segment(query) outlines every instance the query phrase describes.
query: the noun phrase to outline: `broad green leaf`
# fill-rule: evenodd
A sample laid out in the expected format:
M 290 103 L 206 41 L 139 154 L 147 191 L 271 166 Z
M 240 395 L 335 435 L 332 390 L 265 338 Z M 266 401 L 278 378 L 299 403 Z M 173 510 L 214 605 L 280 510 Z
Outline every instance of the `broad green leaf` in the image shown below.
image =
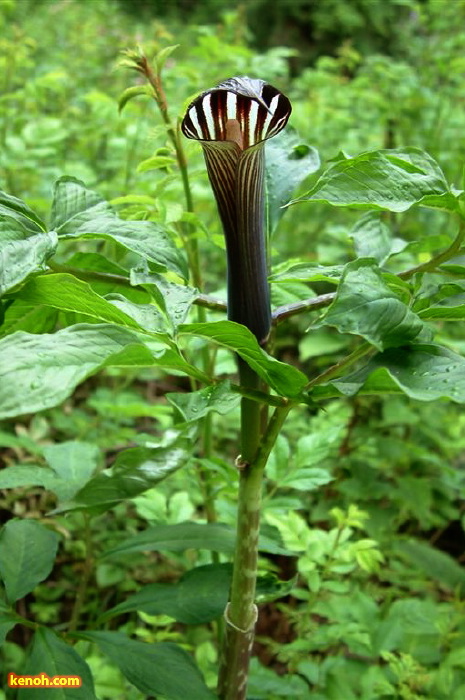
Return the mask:
M 190 625 L 204 624 L 219 618 L 224 612 L 228 600 L 232 576 L 232 564 L 210 564 L 194 568 L 183 575 L 178 582 L 167 584 L 159 583 L 146 585 L 138 592 L 104 614 L 101 619 L 133 611 L 141 611 L 151 615 L 165 614 L 182 623 Z M 268 574 L 264 576 L 259 576 L 257 582 L 256 599 L 262 603 L 270 601 L 289 594 L 296 581 L 279 581 L 275 576 Z
M 154 304 L 141 304 L 128 300 L 125 296 L 117 294 L 109 294 L 104 298 L 122 312 L 131 318 L 133 322 L 146 332 L 157 336 L 160 340 L 172 344 L 167 333 L 167 324 L 165 319 L 155 306 Z
M 338 283 L 344 271 L 344 265 L 330 266 L 301 262 L 294 264 L 289 268 L 284 271 L 273 274 L 270 279 L 271 282 L 280 282 L 278 283 L 299 281 L 312 282 L 320 282 L 322 281 L 334 283 Z
M 236 352 L 261 378 L 281 395 L 291 397 L 298 395 L 303 389 L 308 381 L 305 375 L 296 368 L 272 358 L 261 348 L 253 334 L 245 327 L 231 321 L 218 321 L 220 322 L 187 324 L 179 327 L 179 333 L 210 339 L 215 343 Z
M 296 674 L 287 673 L 283 675 L 279 675 L 273 670 L 261 664 L 256 658 L 252 658 L 250 668 L 250 676 L 248 684 L 248 697 L 252 700 L 282 700 L 280 698 L 298 700 L 312 700 L 322 700 L 323 696 L 317 694 L 312 691 L 309 696 L 309 686 L 304 678 Z M 323 700 L 330 700 L 326 694 Z M 351 700 L 346 695 L 343 700 Z M 339 696 L 338 700 L 342 700 L 342 696 Z
M 0 489 L 15 488 L 25 486 L 41 486 L 48 490 L 54 491 L 56 486 L 61 483 L 51 468 L 27 464 L 21 465 L 17 464 L 0 470 Z
M 227 379 L 217 384 L 210 386 L 200 390 L 186 393 L 169 393 L 165 396 L 171 404 L 178 410 L 181 415 L 183 420 L 187 422 L 195 421 L 213 411 L 222 415 L 226 414 L 238 406 L 241 397 L 236 393 L 232 392 L 230 383 Z
M 52 224 L 59 236 L 75 238 L 97 238 L 113 241 L 149 260 L 158 271 L 173 270 L 186 279 L 187 271 L 185 260 L 166 231 L 156 223 L 148 221 L 128 221 L 120 219 L 114 212 L 110 205 L 96 193 L 86 188 L 82 182 L 73 177 L 61 177 L 55 185 L 52 212 Z
M 273 233 L 285 211 L 282 206 L 287 204 L 294 191 L 305 179 L 308 175 L 316 171 L 320 166 L 320 159 L 316 149 L 303 142 L 289 127 L 265 143 L 265 160 L 266 168 L 265 172 L 268 231 L 269 235 Z
M 416 148 L 368 151 L 353 158 L 340 159 L 323 174 L 312 189 L 294 202 L 308 200 L 326 202 L 335 206 L 388 210 L 401 213 L 416 204 L 441 208 L 455 212 L 458 206 L 456 197 L 451 193 L 444 175 L 436 161 L 424 151 Z
M 312 393 L 315 398 L 324 398 L 340 394 L 352 396 L 359 392 L 365 394 L 393 394 L 404 393 L 411 398 L 423 401 L 432 401 L 441 398 L 448 398 L 458 403 L 465 403 L 465 358 L 444 347 L 430 343 L 407 346 L 396 349 L 392 348 L 374 356 L 366 366 L 344 377 L 334 380 L 325 386 L 316 387 Z
M 166 446 L 152 447 L 138 447 L 130 448 L 119 453 L 111 469 L 105 470 L 88 481 L 75 495 L 72 502 L 64 505 L 64 510 L 73 510 L 79 508 L 90 508 L 97 507 L 101 510 L 110 508 L 119 502 L 136 496 L 153 487 L 168 476 L 186 464 L 190 458 L 192 451 L 192 447 L 189 441 L 182 437 L 178 437 Z
M 18 299 L 14 299 L 13 303 L 9 304 L 5 312 L 3 322 L 0 327 L 0 337 L 12 334 L 19 331 L 23 331 L 35 334 L 45 333 L 53 330 L 56 326 L 58 311 L 51 307 L 47 307 L 40 305 L 30 305 Z
M 151 272 L 146 268 L 133 268 L 130 273 L 130 277 L 132 285 L 143 285 L 149 292 L 171 323 L 173 328 L 176 329 L 178 325 L 184 322 L 193 303 L 198 296 L 198 292 L 195 288 L 185 285 L 181 285 L 168 281 L 160 275 Z
M 105 552 L 103 556 L 116 556 L 143 551 L 183 551 L 187 549 L 204 549 L 232 554 L 235 547 L 235 529 L 220 523 L 213 523 L 203 524 L 192 522 L 186 522 L 173 525 L 159 525 L 149 528 L 138 534 L 125 540 L 114 548 Z M 259 542 L 259 550 L 276 554 L 289 555 L 288 551 L 270 538 L 261 535 Z
M 179 622 L 192 625 L 208 623 L 222 615 L 227 603 L 231 580 L 232 568 L 230 564 L 213 564 L 194 568 L 183 575 L 177 583 L 173 584 L 156 583 L 145 586 L 138 592 L 104 614 L 104 618 L 132 611 L 142 611 L 150 615 L 166 614 Z
M 133 640 L 120 632 L 105 632 L 85 632 L 79 633 L 79 637 L 96 643 L 100 648 L 118 667 L 127 679 L 146 696 L 166 697 L 170 700 L 211 700 L 215 699 L 215 694 L 207 688 L 199 671 L 188 653 L 173 643 L 164 643 L 150 644 Z
M 336 297 L 323 319 L 317 326 L 328 325 L 336 327 L 339 332 L 360 335 L 380 349 L 406 344 L 417 338 L 424 328 L 424 324 L 414 312 L 396 296 L 383 280 L 380 270 L 371 259 L 361 259 L 348 264 L 337 290 Z
M 45 269 L 47 259 L 55 252 L 58 241 L 56 233 L 39 230 L 32 231 L 15 218 L 0 214 L 0 296 L 21 282 L 30 274 Z
M 408 563 L 413 565 L 421 570 L 429 577 L 451 591 L 457 591 L 459 588 L 462 594 L 465 590 L 465 569 L 448 554 L 433 547 L 426 541 L 417 541 L 412 539 L 397 542 L 394 547 Z
M 44 457 L 56 476 L 55 484 L 48 486 L 61 500 L 69 499 L 87 482 L 98 467 L 100 462 L 100 449 L 95 445 L 90 443 L 78 441 L 67 441 L 59 444 L 47 445 L 43 448 Z
M 14 519 L 7 522 L 0 532 L 0 576 L 4 584 L 8 601 L 12 603 L 21 598 L 34 589 L 37 584 L 46 579 L 53 567 L 59 539 L 58 535 L 35 520 L 20 520 Z
M 3 418 L 37 411 L 52 407 L 65 399 L 80 382 L 107 364 L 115 364 L 121 366 L 150 366 L 158 363 L 151 351 L 139 341 L 136 335 L 128 330 L 105 324 L 93 325 L 80 324 L 59 331 L 53 334 L 36 335 L 22 332 L 15 333 L 0 340 L 0 374 L 2 378 L 0 385 L 0 417 Z
M 24 229 L 29 230 L 31 233 L 46 232 L 46 226 L 39 216 L 26 204 L 21 200 L 0 190 L 0 220 L 5 216 L 11 217 L 21 224 Z
M 428 320 L 432 319 L 439 320 L 465 320 L 465 304 L 459 304 L 457 305 L 445 305 L 431 306 L 418 312 L 418 316 L 423 319 Z
M 358 258 L 374 258 L 381 266 L 393 253 L 400 252 L 408 243 L 400 239 L 393 239 L 389 226 L 383 221 L 381 214 L 376 212 L 369 212 L 360 218 L 352 229 L 351 233 L 354 243 L 355 253 Z
M 105 322 L 141 330 L 140 326 L 133 318 L 99 295 L 86 283 L 69 274 L 58 273 L 56 274 L 37 276 L 27 282 L 17 295 L 18 298 L 27 303 L 44 305 L 63 310 L 75 312 Z
M 52 698 L 58 700 L 96 700 L 93 679 L 89 667 L 82 657 L 70 646 L 64 642 L 52 631 L 45 627 L 39 627 L 35 633 L 30 654 L 26 661 L 25 667 L 21 670 L 21 674 L 34 675 L 44 673 L 51 678 L 58 675 L 79 676 L 82 682 L 81 686 L 68 688 L 58 687 L 52 689 L 24 687 L 19 690 L 18 700 L 27 700 L 31 697 Z

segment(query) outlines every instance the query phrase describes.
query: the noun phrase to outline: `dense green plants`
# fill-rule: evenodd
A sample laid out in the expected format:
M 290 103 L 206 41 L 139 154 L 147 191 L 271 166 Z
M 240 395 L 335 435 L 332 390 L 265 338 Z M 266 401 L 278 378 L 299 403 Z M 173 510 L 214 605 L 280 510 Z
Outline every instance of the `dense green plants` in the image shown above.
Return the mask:
M 252 71 L 287 89 L 282 56 L 252 59 L 248 49 L 219 41 L 207 32 L 191 51 L 199 58 L 215 49 L 225 64 L 201 79 L 183 53 L 166 49 L 149 62 L 141 52 L 128 52 L 123 61 L 137 71 L 135 81 L 119 98 L 123 124 L 157 118 L 154 153 L 136 151 L 146 162 L 126 189 L 107 178 L 92 154 L 89 159 L 100 175 L 88 185 L 71 173 L 56 179 L 51 207 L 37 191 L 36 171 L 1 194 L 2 319 L 0 347 L 3 466 L 0 472 L 1 506 L 8 520 L 0 534 L 2 662 L 4 672 L 79 674 L 83 689 L 68 691 L 78 697 L 215 697 L 221 643 L 234 613 L 224 616 L 232 575 L 239 482 L 249 467 L 237 459 L 241 403 L 263 410 L 260 464 L 268 457 L 262 496 L 256 602 L 260 610 L 248 686 L 250 698 L 308 697 L 335 700 L 343 698 L 461 698 L 465 687 L 462 570 L 463 420 L 456 406 L 464 401 L 463 318 L 463 192 L 457 176 L 462 164 L 452 147 L 445 163 L 417 148 L 378 148 L 368 124 L 360 128 L 355 157 L 342 152 L 316 177 L 317 152 L 289 129 L 266 143 L 267 219 L 271 242 L 272 341 L 265 351 L 245 327 L 226 319 L 223 242 L 199 147 L 182 138 L 177 121 L 195 94 L 228 75 Z M 294 123 L 314 140 L 301 116 L 307 108 L 295 82 Z M 260 381 L 253 386 L 236 378 L 236 355 Z M 239 687 L 231 680 L 221 694 L 235 697 Z M 364 84 L 354 81 L 353 87 L 365 96 Z M 293 250 L 292 260 L 275 249 Z M 282 209 L 300 186 L 292 206 Z M 321 229 L 310 244 L 309 231 Z M 30 689 L 6 695 L 24 697 Z M 322 91 L 328 74 L 320 72 Z

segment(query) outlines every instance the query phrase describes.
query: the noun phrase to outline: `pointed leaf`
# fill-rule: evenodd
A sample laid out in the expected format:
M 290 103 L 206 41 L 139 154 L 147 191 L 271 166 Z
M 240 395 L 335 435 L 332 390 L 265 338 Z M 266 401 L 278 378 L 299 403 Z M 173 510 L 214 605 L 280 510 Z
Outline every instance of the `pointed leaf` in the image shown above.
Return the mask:
M 185 321 L 191 307 L 198 295 L 198 291 L 194 288 L 187 285 L 182 285 L 171 282 L 167 280 L 160 275 L 149 271 L 146 267 L 132 268 L 130 274 L 131 285 L 143 285 L 149 291 L 160 308 L 165 314 L 174 329 L 180 324 Z
M 128 330 L 109 325 L 92 325 L 80 324 L 59 331 L 53 334 L 36 335 L 22 332 L 15 333 L 0 340 L 0 413 L 1 418 L 14 416 L 50 408 L 64 400 L 80 382 L 106 365 L 115 364 L 122 366 L 149 366 L 157 364 L 157 360 L 147 346 L 141 343 L 136 335 Z
M 56 233 L 43 231 L 38 228 L 33 232 L 17 219 L 9 216 L 0 214 L 0 296 L 21 282 L 31 273 L 45 269 L 47 259 L 55 252 L 58 240 Z
M 21 598 L 34 589 L 37 584 L 46 579 L 53 567 L 59 540 L 58 535 L 34 520 L 20 520 L 14 519 L 7 522 L 0 532 L 0 575 L 4 584 L 8 601 L 12 603 Z
M 57 230 L 59 236 L 83 238 L 99 238 L 113 241 L 149 260 L 158 271 L 174 270 L 184 278 L 188 277 L 185 260 L 166 231 L 156 223 L 148 221 L 127 221 L 119 218 L 108 204 L 96 193 L 86 188 L 82 182 L 72 177 L 63 177 L 56 181 L 52 214 L 53 227 Z
M 46 232 L 46 226 L 39 216 L 25 203 L 19 199 L 0 190 L 0 220 L 5 216 L 14 219 L 26 230 L 34 234 L 41 232 Z
M 288 203 L 293 193 L 308 175 L 316 171 L 320 166 L 320 159 L 316 149 L 303 142 L 296 133 L 288 128 L 266 143 L 265 152 L 266 171 L 265 175 L 268 227 L 268 235 L 272 234 L 286 210 L 282 207 Z
M 130 597 L 125 601 L 105 613 L 104 618 L 132 611 L 142 611 L 150 615 L 156 615 L 165 614 L 182 623 L 192 625 L 208 623 L 216 619 L 222 615 L 227 603 L 231 580 L 232 568 L 231 564 L 214 564 L 197 567 L 184 574 L 177 583 L 173 584 L 156 583 L 145 586 L 138 592 Z
M 400 239 L 393 239 L 390 229 L 381 217 L 382 215 L 376 212 L 371 212 L 366 214 L 356 223 L 351 232 L 354 243 L 355 252 L 358 258 L 374 258 L 380 266 L 389 258 L 391 254 L 398 252 L 406 246 L 407 242 Z
M 135 329 L 141 329 L 139 325 L 135 320 L 102 297 L 95 292 L 88 283 L 84 282 L 69 274 L 59 273 L 34 277 L 18 292 L 17 297 L 22 300 L 34 304 L 39 304 L 88 316 L 103 322 L 111 323 Z
M 26 675 L 37 675 L 43 673 L 47 674 L 50 678 L 60 675 L 77 676 L 81 677 L 81 686 L 65 688 L 59 686 L 52 689 L 24 687 L 19 690 L 18 700 L 27 700 L 31 697 L 43 698 L 48 697 L 58 700 L 96 700 L 93 680 L 91 672 L 86 662 L 73 648 L 64 642 L 52 631 L 44 627 L 39 627 L 34 636 L 32 649 L 24 667 L 21 672 Z
M 424 325 L 420 318 L 405 304 L 399 299 L 383 280 L 380 270 L 371 259 L 360 259 L 348 264 L 338 288 L 335 299 L 329 308 L 322 322 L 316 326 L 327 325 L 335 326 L 339 332 L 360 335 L 380 349 L 405 344 L 415 339 L 424 329 Z
M 157 68 L 158 72 L 160 72 L 169 57 L 179 46 L 179 44 L 175 45 L 168 46 L 164 48 L 156 54 L 155 59 L 155 64 Z
M 210 386 L 200 390 L 186 393 L 170 393 L 166 394 L 166 398 L 180 413 L 184 421 L 188 422 L 197 420 L 205 416 L 212 411 L 225 415 L 239 405 L 240 401 L 240 396 L 236 393 L 231 391 L 230 381 L 226 380 L 214 385 Z
M 100 511 L 109 509 L 121 501 L 134 497 L 153 487 L 168 476 L 183 466 L 189 461 L 192 451 L 191 443 L 183 437 L 178 437 L 167 446 L 153 447 L 137 447 L 128 449 L 119 453 L 112 468 L 105 470 L 91 479 L 77 492 L 69 505 L 65 504 L 61 510 L 72 510 L 85 507 L 93 508 L 97 506 Z
M 359 392 L 366 394 L 389 394 L 404 393 L 411 398 L 424 401 L 432 401 L 441 398 L 448 398 L 458 403 L 465 403 L 465 358 L 444 347 L 430 343 L 408 346 L 396 349 L 389 349 L 374 356 L 366 366 L 347 376 L 334 380 L 325 386 L 316 387 L 313 394 L 316 398 L 340 394 L 351 396 Z M 335 394 L 332 388 L 338 390 Z
M 80 441 L 66 441 L 59 444 L 47 445 L 43 448 L 43 454 L 56 476 L 56 483 L 52 485 L 51 489 L 62 500 L 71 498 L 90 478 L 99 465 L 100 459 L 100 451 L 97 445 Z
M 199 671 L 188 653 L 176 645 L 171 643 L 149 644 L 132 640 L 122 633 L 116 632 L 84 632 L 78 636 L 96 643 L 100 648 L 118 667 L 126 678 L 146 696 L 162 696 L 174 700 L 214 700 L 215 694 L 207 688 Z
M 141 96 L 152 96 L 152 90 L 145 85 L 138 85 L 129 87 L 123 91 L 118 100 L 118 109 L 120 113 L 129 101 L 136 97 Z
M 290 397 L 295 396 L 304 388 L 308 381 L 305 375 L 294 367 L 278 361 L 267 354 L 259 345 L 256 339 L 250 331 L 243 326 L 230 321 L 219 321 L 221 322 L 188 324 L 179 327 L 180 333 L 207 338 L 219 345 L 234 351 L 257 372 L 259 376 L 281 395 Z
M 193 522 L 186 522 L 173 525 L 159 525 L 150 528 L 124 541 L 112 549 L 105 552 L 103 556 L 117 556 L 140 551 L 183 551 L 187 549 L 206 549 L 231 554 L 235 551 L 235 532 L 233 528 L 220 523 L 201 524 Z M 268 537 L 261 536 L 259 542 L 259 550 L 276 554 L 289 555 L 288 551 Z
M 417 204 L 443 208 L 454 212 L 458 206 L 456 197 L 451 193 L 442 171 L 434 159 L 425 152 L 416 148 L 369 151 L 352 158 L 342 158 L 329 168 L 320 178 L 312 189 L 294 202 L 309 200 L 326 202 L 335 206 L 348 206 L 363 209 L 377 209 L 402 212 Z

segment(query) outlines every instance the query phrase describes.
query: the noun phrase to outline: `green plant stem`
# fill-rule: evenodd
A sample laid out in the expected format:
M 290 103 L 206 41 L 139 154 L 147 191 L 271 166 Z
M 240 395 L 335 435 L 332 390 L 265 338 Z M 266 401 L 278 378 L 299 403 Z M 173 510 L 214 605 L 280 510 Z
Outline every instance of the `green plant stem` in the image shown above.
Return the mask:
M 238 461 L 240 476 L 236 544 L 230 601 L 225 612 L 226 628 L 222 652 L 218 685 L 218 693 L 221 700 L 244 700 L 246 696 L 249 664 L 254 635 L 257 610 L 254 602 L 256 589 L 260 516 L 263 476 L 268 457 L 292 405 L 276 408 L 263 435 L 260 431 L 261 415 L 261 405 L 244 397 L 242 403 L 242 422 L 243 432 L 241 442 L 242 452 Z M 255 382 L 258 387 L 259 380 L 250 369 L 241 368 L 241 381 Z
M 84 523 L 84 529 L 83 536 L 86 554 L 82 573 L 80 578 L 74 605 L 68 627 L 68 631 L 72 632 L 76 630 L 78 625 L 81 612 L 86 599 L 87 589 L 93 566 L 93 550 L 92 535 L 90 527 L 90 518 L 88 514 L 83 513 Z

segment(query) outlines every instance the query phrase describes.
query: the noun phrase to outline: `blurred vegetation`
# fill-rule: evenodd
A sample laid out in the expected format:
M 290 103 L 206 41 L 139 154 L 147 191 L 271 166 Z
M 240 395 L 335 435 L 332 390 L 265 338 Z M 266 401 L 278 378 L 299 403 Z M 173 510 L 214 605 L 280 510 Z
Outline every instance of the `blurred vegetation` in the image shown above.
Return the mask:
M 181 247 L 181 223 L 186 221 L 182 187 L 173 152 L 154 102 L 142 96 L 131 100 L 119 114 L 117 101 L 128 86 L 142 85 L 141 77 L 119 65 L 125 49 L 142 46 L 150 59 L 167 46 L 179 44 L 164 67 L 164 86 L 172 121 L 176 123 L 195 94 L 230 76 L 248 75 L 270 81 L 289 96 L 294 106 L 290 126 L 328 162 L 341 151 L 354 155 L 370 149 L 418 146 L 435 157 L 454 186 L 462 188 L 465 153 L 465 0 L 275 0 L 252 0 L 238 5 L 224 0 L 54 0 L 0 0 L 0 189 L 19 197 L 46 218 L 54 181 L 61 175 L 75 176 L 113 203 L 123 219 L 152 221 L 166 226 Z M 268 555 L 262 562 L 263 571 L 293 582 L 281 602 L 264 602 L 249 697 L 267 700 L 289 696 L 320 700 L 385 699 L 462 700 L 465 695 L 464 551 L 465 419 L 457 405 L 441 401 L 432 406 L 397 396 L 384 400 L 361 397 L 335 404 L 316 417 L 309 407 L 291 418 L 272 455 L 264 507 L 265 527 L 278 533 L 295 558 Z M 198 477 L 198 465 L 206 462 L 200 450 L 193 455 L 194 468 L 181 470 L 155 488 L 88 521 L 78 513 L 55 516 L 54 528 L 64 536 L 52 578 L 19 603 L 21 615 L 59 628 L 73 615 L 77 586 L 90 557 L 97 565 L 88 575 L 87 597 L 79 613 L 82 624 L 92 627 L 101 613 L 146 583 L 174 581 L 190 567 L 210 562 L 207 551 L 137 553 L 104 560 L 98 555 L 149 525 L 205 519 L 205 484 Z M 139 443 L 142 435 L 161 436 L 174 425 L 164 394 L 189 388 L 179 376 L 143 371 L 111 369 L 87 381 L 60 407 L 5 422 L 0 433 L 3 465 L 47 463 L 47 448 L 67 441 L 98 446 L 97 464 L 108 465 L 121 448 Z M 354 257 L 352 231 L 360 213 L 314 205 L 289 208 L 272 239 L 273 262 L 301 261 L 342 264 Z M 225 266 L 222 236 L 199 145 L 185 143 L 196 213 L 189 220 L 198 238 L 206 293 L 224 293 Z M 186 626 L 167 616 L 129 613 L 106 624 L 146 641 L 176 641 L 193 653 L 208 683 L 213 687 L 216 656 L 215 627 Z M 277 341 L 276 354 L 311 373 L 336 362 L 349 341 L 330 328 L 305 335 L 308 318 L 287 321 Z M 450 224 L 441 212 L 421 211 L 382 215 L 394 238 L 416 242 L 397 257 L 391 271 L 423 262 L 447 237 Z M 234 461 L 237 413 L 213 417 L 214 456 L 208 458 L 219 521 L 233 525 L 237 476 L 229 465 Z M 26 485 L 0 491 L 1 517 L 45 518 L 57 501 L 51 490 Z M 81 640 L 77 646 L 94 673 L 97 697 L 133 700 L 142 697 L 95 647 Z M 4 670 L 20 671 L 31 630 L 14 628 L 2 649 Z M 296 281 L 274 286 L 275 303 L 285 304 L 309 295 L 308 285 Z M 439 326 L 439 336 L 458 352 L 465 351 L 465 335 L 460 324 Z M 94 249 L 69 242 L 62 261 Z M 235 371 L 231 358 L 219 351 L 217 371 Z M 319 479 L 310 482 L 304 471 L 311 466 L 319 469 Z M 325 281 L 311 285 L 316 294 L 328 290 Z M 98 253 L 110 258 L 111 244 L 103 244 Z M 301 188 L 307 190 L 318 174 L 312 174 Z

